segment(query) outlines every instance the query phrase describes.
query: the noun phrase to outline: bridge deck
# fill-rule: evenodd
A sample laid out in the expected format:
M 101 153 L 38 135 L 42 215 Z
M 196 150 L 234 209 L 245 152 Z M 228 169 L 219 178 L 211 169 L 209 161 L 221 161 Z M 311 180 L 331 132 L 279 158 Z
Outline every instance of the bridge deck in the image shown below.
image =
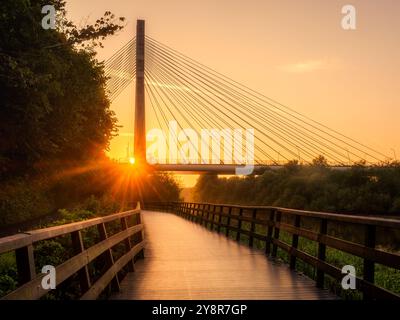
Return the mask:
M 203 227 L 172 214 L 143 211 L 143 219 L 145 230 L 146 246 L 144 260 L 139 260 L 135 265 L 135 272 L 128 274 L 121 284 L 121 291 L 115 294 L 111 299 L 166 299 L 266 299 L 335 299 L 328 291 L 315 288 L 315 282 L 290 270 L 287 266 L 278 264 L 266 258 L 262 252 L 251 249 Z

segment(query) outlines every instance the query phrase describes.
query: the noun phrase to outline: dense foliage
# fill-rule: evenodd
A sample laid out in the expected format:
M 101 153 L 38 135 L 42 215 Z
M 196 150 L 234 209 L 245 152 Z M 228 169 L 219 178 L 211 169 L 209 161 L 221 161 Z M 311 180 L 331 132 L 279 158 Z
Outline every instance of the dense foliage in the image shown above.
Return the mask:
M 116 118 L 111 110 L 105 92 L 105 78 L 102 65 L 97 62 L 93 48 L 98 40 L 114 33 L 122 27 L 114 22 L 115 18 L 107 12 L 103 18 L 99 19 L 95 26 L 89 26 L 79 29 L 65 18 L 65 3 L 60 0 L 5 0 L 0 5 L 0 96 L 0 173 L 3 178 L 26 172 L 30 173 L 33 168 L 40 169 L 53 159 L 78 160 L 91 158 L 100 156 L 107 147 L 110 139 L 116 131 Z M 41 23 L 43 16 L 40 8 L 51 3 L 57 8 L 59 17 L 56 30 L 43 30 Z
M 237 204 L 248 204 L 267 205 L 309 210 L 348 213 L 369 214 L 385 214 L 395 215 L 400 214 L 400 167 L 397 163 L 387 167 L 366 167 L 362 164 L 346 170 L 334 170 L 319 162 L 315 162 L 312 166 L 300 166 L 295 163 L 291 163 L 280 169 L 266 171 L 259 176 L 220 178 L 214 175 L 205 175 L 200 178 L 195 189 L 197 200 L 209 202 Z
M 61 208 L 72 208 L 92 195 L 100 198 L 109 193 L 123 207 L 127 202 L 145 198 L 179 200 L 179 186 L 167 175 L 140 176 L 113 163 L 104 156 L 111 139 L 117 133 L 118 125 L 106 92 L 106 78 L 103 65 L 96 60 L 95 46 L 102 46 L 101 41 L 123 28 L 124 18 L 116 17 L 109 11 L 92 23 L 79 28 L 66 18 L 65 0 L 5 0 L 0 2 L 0 87 L 0 231 L 4 226 L 55 213 Z M 43 5 L 53 5 L 57 10 L 56 29 L 45 30 L 42 26 L 42 9 Z

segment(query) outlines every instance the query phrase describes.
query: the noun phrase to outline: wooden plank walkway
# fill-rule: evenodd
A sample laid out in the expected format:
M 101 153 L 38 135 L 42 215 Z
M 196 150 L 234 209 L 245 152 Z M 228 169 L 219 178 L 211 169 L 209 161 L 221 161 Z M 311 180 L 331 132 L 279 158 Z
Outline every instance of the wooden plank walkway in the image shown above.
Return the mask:
M 336 299 L 329 292 L 316 288 L 315 282 L 291 270 L 285 265 L 275 263 L 269 259 L 261 252 L 247 247 L 194 223 L 172 214 L 148 211 L 144 211 L 142 216 L 145 230 L 145 259 L 138 261 L 135 265 L 135 272 L 128 274 L 121 284 L 121 291 L 115 294 L 110 298 L 129 300 L 135 299 L 154 300 L 163 299 L 167 300 L 218 299 L 320 299 Z

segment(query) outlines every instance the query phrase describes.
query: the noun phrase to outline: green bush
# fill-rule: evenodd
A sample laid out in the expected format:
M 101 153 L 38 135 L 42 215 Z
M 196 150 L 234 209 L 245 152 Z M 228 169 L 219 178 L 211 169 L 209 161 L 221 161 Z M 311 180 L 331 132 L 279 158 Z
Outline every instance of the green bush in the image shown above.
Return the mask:
M 22 179 L 19 179 L 2 185 L 0 189 L 0 225 L 4 226 L 14 224 L 48 215 L 52 211 L 53 206 L 46 194 L 48 190 L 48 188 L 44 182 L 34 182 Z
M 15 257 L 14 253 L 8 253 L 0 255 L 0 298 L 13 290 L 17 287 L 17 273 Z

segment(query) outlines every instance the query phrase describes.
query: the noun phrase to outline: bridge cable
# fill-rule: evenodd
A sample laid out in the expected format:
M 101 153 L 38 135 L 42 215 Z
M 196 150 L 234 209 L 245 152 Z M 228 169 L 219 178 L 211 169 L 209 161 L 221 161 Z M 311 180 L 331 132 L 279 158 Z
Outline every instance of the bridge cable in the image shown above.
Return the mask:
M 311 144 L 306 141 L 303 139 L 301 139 L 296 136 L 292 137 L 297 140 L 298 140 L 298 142 L 307 144 L 310 145 L 305 147 L 308 149 L 312 149 L 309 146 L 316 148 L 315 144 Z M 278 127 L 272 122 L 268 121 L 268 119 L 267 118 L 267 122 L 278 131 L 282 132 L 287 134 L 288 132 L 284 129 L 282 129 Z M 224 90 L 225 92 L 218 91 L 220 92 L 217 93 L 224 95 L 224 96 L 232 101 L 235 101 L 230 96 L 226 94 L 226 91 L 224 88 L 219 88 L 220 90 Z M 250 109 L 249 109 L 245 106 L 247 105 L 239 104 L 242 108 L 247 109 L 247 111 L 255 116 L 260 116 Z M 277 135 L 288 143 L 288 141 L 282 136 L 274 130 L 269 130 L 272 132 L 276 135 Z M 250 117 L 251 121 L 258 122 L 257 120 L 252 117 Z M 218 88 L 218 85 L 213 83 L 213 87 L 217 86 Z M 295 144 L 289 142 L 293 147 L 294 145 Z M 335 157 L 334 156 L 330 154 L 333 159 Z M 319 154 L 321 154 L 321 150 L 319 150 Z M 338 161 L 340 160 L 335 159 Z M 204 80 L 207 81 L 207 80 L 208 79 Z M 327 151 L 323 152 L 324 153 Z M 307 153 L 310 155 L 308 152 Z
M 297 117 L 285 110 L 282 110 L 287 114 L 292 117 L 304 123 L 308 126 L 310 126 L 317 130 L 322 131 L 326 134 L 337 140 L 338 140 L 347 145 L 358 150 L 359 151 L 369 155 L 377 160 L 379 160 L 378 158 L 372 155 L 345 141 L 315 126 Z M 192 62 L 194 61 L 197 66 L 201 65 L 203 70 L 206 68 L 209 73 L 210 68 L 206 67 L 195 61 L 179 53 L 178 53 L 181 57 L 184 56 L 188 60 Z M 337 134 L 339 134 L 343 137 L 347 138 L 364 147 L 366 146 L 362 144 L 331 129 L 325 126 L 323 126 L 327 129 L 333 131 Z M 222 76 L 215 71 L 211 69 L 213 73 L 217 73 L 218 78 L 232 85 L 232 83 L 226 80 L 227 76 Z M 268 101 L 262 100 L 265 104 L 265 102 L 274 107 L 280 109 L 278 110 L 283 111 L 276 106 L 272 104 Z M 243 92 L 247 93 L 249 92 L 243 89 L 244 88 L 239 88 L 236 84 L 233 84 Z M 251 93 L 253 101 L 255 96 L 255 98 L 260 99 L 260 98 Z M 367 147 L 370 151 L 371 150 L 376 153 L 380 153 L 371 148 Z M 178 52 L 172 49 L 164 45 L 163 46 L 171 50 L 169 51 Z M 152 38 L 153 42 L 160 43 Z M 297 111 L 296 114 L 301 115 Z M 213 74 L 214 78 L 217 75 Z M 347 151 L 347 149 L 341 148 Z M 316 123 L 318 122 L 313 121 Z

